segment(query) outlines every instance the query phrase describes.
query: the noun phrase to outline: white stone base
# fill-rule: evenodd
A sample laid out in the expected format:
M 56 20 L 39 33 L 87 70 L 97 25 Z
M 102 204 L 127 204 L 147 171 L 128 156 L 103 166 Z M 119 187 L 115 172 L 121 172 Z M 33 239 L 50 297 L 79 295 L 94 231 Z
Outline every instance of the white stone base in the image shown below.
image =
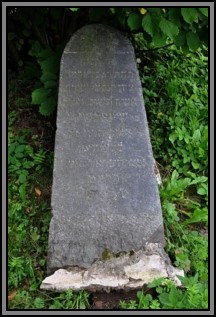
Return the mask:
M 172 266 L 167 255 L 159 244 L 155 243 L 148 243 L 143 249 L 136 252 L 132 255 L 129 253 L 117 257 L 113 257 L 107 260 L 98 260 L 92 264 L 91 268 L 85 269 L 77 267 L 72 267 L 65 269 L 59 269 L 53 274 L 43 280 L 40 288 L 44 290 L 60 291 L 65 291 L 70 289 L 75 290 L 82 290 L 97 291 L 102 290 L 109 291 L 112 289 L 116 289 L 120 290 L 127 289 L 127 290 L 140 288 L 145 285 L 151 282 L 156 278 L 164 277 L 173 280 L 175 284 L 180 286 L 182 284 L 176 275 L 184 276 L 184 271 L 176 268 Z

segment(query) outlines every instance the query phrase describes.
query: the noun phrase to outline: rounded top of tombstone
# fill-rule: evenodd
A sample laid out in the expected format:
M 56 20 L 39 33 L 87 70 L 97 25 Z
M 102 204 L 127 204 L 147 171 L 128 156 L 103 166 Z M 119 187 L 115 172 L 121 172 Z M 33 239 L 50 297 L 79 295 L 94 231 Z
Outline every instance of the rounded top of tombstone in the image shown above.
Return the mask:
M 123 35 L 123 33 L 118 30 L 106 25 L 100 24 L 90 24 L 84 26 L 75 32 L 67 44 L 65 48 L 64 53 L 74 53 L 82 51 L 91 50 L 105 49 L 109 52 L 110 51 L 124 51 L 133 54 L 134 52 L 133 47 L 131 43 L 127 37 Z

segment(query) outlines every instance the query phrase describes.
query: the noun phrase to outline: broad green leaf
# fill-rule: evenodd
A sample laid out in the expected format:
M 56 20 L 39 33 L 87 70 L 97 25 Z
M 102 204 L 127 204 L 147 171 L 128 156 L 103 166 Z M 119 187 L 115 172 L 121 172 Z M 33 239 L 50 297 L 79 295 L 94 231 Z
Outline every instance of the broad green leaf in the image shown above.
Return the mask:
M 26 147 L 26 145 L 20 144 L 22 145 L 18 145 L 15 150 L 16 153 L 20 153 L 24 151 Z
M 49 90 L 45 88 L 37 88 L 39 89 L 35 89 L 32 93 L 32 104 L 41 104 L 46 99 L 48 94 L 50 90 Z
M 10 144 L 8 147 L 8 154 L 10 154 L 14 151 L 16 147 L 15 144 Z
M 201 133 L 199 129 L 197 129 L 194 133 L 192 139 L 195 143 L 196 142 L 200 140 L 201 138 Z
M 44 84 L 45 88 L 55 88 L 57 86 L 57 82 L 54 80 L 49 80 L 51 81 L 46 81 Z
M 192 24 L 194 22 L 198 22 L 198 12 L 196 8 L 181 8 L 181 12 L 184 19 L 187 23 Z
M 34 163 L 30 161 L 25 161 L 23 164 L 23 168 L 28 169 L 34 166 Z
M 204 188 L 200 187 L 197 191 L 198 194 L 201 195 L 206 195 L 207 194 L 207 190 Z
M 133 13 L 131 14 L 130 14 L 127 21 L 129 27 L 133 32 L 133 30 L 137 30 L 141 27 L 142 23 L 142 16 L 138 13 Z
M 208 17 L 208 8 L 198 8 L 198 9 L 201 13 L 207 17 Z
M 59 69 L 60 64 L 60 60 L 58 55 L 56 54 L 53 55 L 49 57 L 45 60 L 39 62 L 42 69 L 43 73 L 50 72 L 57 73 Z
M 186 223 L 192 223 L 203 222 L 201 221 L 207 222 L 208 220 L 208 212 L 207 208 L 202 208 L 204 209 L 196 209 L 192 214 L 190 217 L 191 218 L 187 220 Z
M 192 51 L 196 51 L 198 49 L 199 45 L 199 38 L 197 34 L 192 32 L 193 31 L 191 31 L 187 33 L 186 36 L 188 46 Z
M 176 289 L 177 288 L 173 286 L 171 289 L 171 290 L 169 294 L 169 298 L 170 302 L 172 305 L 172 307 L 177 307 L 178 303 L 181 299 L 181 293 Z
M 189 53 L 189 49 L 188 45 L 183 45 L 181 48 L 184 54 L 187 55 Z
M 168 11 L 169 18 L 171 22 L 172 22 L 180 28 L 181 26 L 181 13 L 180 8 L 170 8 Z
M 169 137 L 170 142 L 173 144 L 174 144 L 175 140 L 176 142 L 177 137 L 176 133 L 172 133 Z
M 19 192 L 22 199 L 25 199 L 26 197 L 26 185 L 24 182 L 19 188 Z
M 48 98 L 42 102 L 39 110 L 42 115 L 49 116 L 54 111 L 56 107 L 56 103 L 57 101 L 55 96 L 52 96 Z
M 200 168 L 200 164 L 196 162 L 192 161 L 192 163 L 191 163 L 194 169 L 199 169 Z
M 161 303 L 165 306 L 165 309 L 168 305 L 168 307 L 171 306 L 169 298 L 169 294 L 167 293 L 163 293 L 159 295 L 159 299 Z
M 157 26 L 156 26 L 154 21 L 154 17 L 151 16 L 151 14 L 146 14 L 142 19 L 142 26 L 145 31 L 153 37 L 157 32 L 158 30 Z
M 55 74 L 51 72 L 47 72 L 43 73 L 43 74 L 40 78 L 40 80 L 44 83 L 47 81 L 53 80 L 57 80 L 57 78 L 56 74 Z
M 39 60 L 38 62 L 41 64 L 44 60 L 49 59 L 54 57 L 52 56 L 55 56 L 54 52 L 50 49 L 41 49 L 37 56 L 38 56 Z M 53 71 L 52 68 L 51 71 Z
M 207 182 L 208 178 L 205 176 L 196 176 L 196 177 L 191 183 L 191 185 L 194 184 L 200 183 Z
M 23 158 L 24 156 L 24 154 L 20 152 L 19 153 L 15 153 L 15 157 L 19 159 L 19 158 Z
M 172 182 L 176 180 L 177 180 L 177 179 L 179 175 L 180 174 L 176 171 L 178 170 L 174 170 L 172 173 L 171 180 Z
M 182 29 L 181 32 L 179 32 L 177 36 L 174 38 L 174 42 L 176 46 L 183 46 L 186 42 L 186 36 L 184 32 L 183 31 Z
M 26 175 L 23 173 L 19 175 L 19 179 L 18 177 L 20 183 L 25 183 L 26 179 Z
M 153 42 L 154 46 L 159 48 L 160 47 L 164 47 L 162 46 L 166 45 L 166 40 L 167 40 L 165 36 L 159 32 L 158 33 L 154 35 L 152 42 Z
M 162 32 L 170 38 L 173 39 L 179 32 L 179 28 L 174 24 L 168 20 L 162 17 L 161 18 L 161 22 L 160 20 L 159 26 Z

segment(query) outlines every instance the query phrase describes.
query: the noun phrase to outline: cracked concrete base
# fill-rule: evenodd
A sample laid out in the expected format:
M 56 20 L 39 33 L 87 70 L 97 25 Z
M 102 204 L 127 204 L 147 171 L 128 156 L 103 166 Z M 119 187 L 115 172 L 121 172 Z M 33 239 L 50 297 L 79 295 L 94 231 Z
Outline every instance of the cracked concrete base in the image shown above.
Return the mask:
M 157 243 L 148 243 L 143 249 L 136 252 L 123 254 L 117 257 L 114 256 L 106 260 L 98 260 L 93 263 L 91 267 L 87 269 L 76 267 L 72 267 L 65 269 L 59 269 L 53 274 L 43 280 L 40 288 L 44 290 L 49 290 L 61 292 L 70 289 L 77 290 L 100 291 L 110 291 L 111 289 L 120 290 L 127 290 L 139 288 L 151 282 L 156 278 L 164 277 L 173 280 L 176 285 L 181 285 L 181 282 L 176 275 L 185 276 L 183 271 L 172 266 L 168 256 L 161 245 Z

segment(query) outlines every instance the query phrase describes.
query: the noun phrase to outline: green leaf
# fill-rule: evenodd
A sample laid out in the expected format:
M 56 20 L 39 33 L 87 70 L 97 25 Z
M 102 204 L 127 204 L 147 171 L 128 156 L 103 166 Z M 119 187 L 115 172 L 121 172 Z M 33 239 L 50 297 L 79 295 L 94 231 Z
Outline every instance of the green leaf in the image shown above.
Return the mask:
M 159 26 L 162 32 L 170 38 L 173 39 L 179 32 L 179 28 L 174 24 L 168 20 L 162 17 L 161 18 L 161 22 L 160 20 Z
M 196 209 L 190 217 L 190 219 L 186 221 L 187 224 L 192 223 L 203 222 L 207 222 L 208 220 L 208 212 L 207 208 L 202 208 L 204 209 Z
M 165 278 L 161 277 L 161 278 L 156 279 L 152 281 L 152 282 L 148 284 L 148 288 L 154 288 L 162 284 L 163 281 L 164 283 Z
M 73 12 L 77 12 L 80 8 L 68 8 Z
M 180 28 L 181 26 L 181 13 L 180 8 L 170 8 L 168 12 L 169 18 L 171 22 L 172 22 Z
M 177 137 L 176 133 L 172 133 L 169 137 L 170 142 L 173 144 L 174 144 L 175 140 L 176 142 Z
M 198 9 L 201 13 L 207 17 L 208 17 L 208 8 L 198 8 Z
M 178 295 L 180 295 L 177 289 L 173 286 L 171 289 L 171 290 L 169 294 L 169 299 L 172 306 L 172 307 L 176 307 L 180 300 L 180 296 Z
M 181 46 L 185 45 L 186 41 L 186 37 L 185 32 L 184 33 L 182 29 L 181 32 L 177 33 L 179 34 L 174 38 L 174 41 L 175 45 L 180 47 Z
M 10 144 L 8 147 L 8 154 L 10 154 L 15 150 L 16 146 L 15 144 Z
M 25 199 L 26 197 L 26 185 L 24 182 L 19 188 L 19 192 L 22 199 Z
M 199 129 L 197 129 L 194 133 L 192 139 L 195 143 L 196 142 L 200 140 L 201 138 L 201 133 Z
M 57 54 L 53 54 L 55 55 L 50 56 L 44 60 L 43 61 L 39 61 L 39 63 L 41 67 L 43 73 L 50 72 L 54 73 L 54 74 L 58 72 L 60 64 L 60 59 L 58 55 Z
M 164 47 L 162 46 L 166 45 L 166 40 L 167 40 L 165 36 L 160 32 L 158 32 L 158 33 L 154 35 L 152 42 L 153 42 L 154 46 L 159 48 L 160 47 Z
M 174 170 L 172 173 L 171 180 L 173 182 L 178 179 L 179 175 L 180 174 L 176 171 L 178 170 Z
M 187 23 L 192 24 L 193 22 L 197 22 L 198 24 L 198 12 L 196 8 L 181 8 L 181 13 L 184 19 Z
M 153 39 L 153 36 L 157 33 L 158 29 L 154 22 L 154 17 L 150 16 L 152 15 L 148 13 L 148 14 L 145 15 L 142 19 L 142 26 L 145 31 L 152 36 Z
M 55 73 L 51 72 L 44 72 L 42 76 L 41 75 L 40 80 L 44 83 L 47 81 L 53 80 L 57 80 L 57 77 Z
M 187 33 L 186 36 L 188 46 L 192 51 L 196 51 L 198 48 L 200 43 L 199 38 L 197 34 L 192 32 L 193 31 L 191 31 Z
M 191 163 L 194 169 L 199 169 L 200 168 L 200 164 L 196 162 L 192 161 L 192 163 Z
M 206 195 L 207 193 L 206 189 L 201 187 L 197 190 L 197 193 L 200 195 Z
M 208 178 L 205 176 L 197 176 L 191 183 L 191 185 L 194 184 L 200 183 L 207 182 Z
M 42 102 L 39 110 L 41 114 L 45 116 L 50 116 L 48 115 L 52 114 L 56 107 L 57 101 L 56 97 L 54 96 L 52 96 L 46 99 L 46 100 Z
M 15 157 L 18 158 L 23 158 L 24 157 L 23 153 L 19 152 L 21 153 L 15 153 Z
M 20 153 L 24 151 L 26 147 L 26 145 L 21 144 L 23 145 L 18 145 L 15 150 L 16 153 Z
M 34 307 L 40 309 L 41 309 L 45 307 L 45 303 L 43 298 L 37 297 L 36 297 L 34 301 Z
M 46 81 L 44 84 L 45 88 L 55 88 L 57 86 L 57 82 L 54 80 L 49 80 L 51 81 Z
M 129 27 L 133 32 L 133 30 L 137 30 L 141 27 L 142 23 L 142 15 L 138 13 L 133 13 L 131 14 L 130 14 L 127 21 Z
M 45 88 L 37 88 L 39 89 L 35 89 L 32 93 L 32 104 L 41 104 L 47 97 L 50 91 L 51 90 L 49 90 Z
M 159 295 L 159 299 L 161 303 L 165 306 L 166 309 L 167 305 L 169 308 L 171 306 L 169 298 L 169 294 L 165 293 L 163 293 Z
M 30 161 L 25 161 L 23 164 L 23 168 L 28 169 L 34 166 L 34 163 Z
M 26 181 L 26 174 L 22 173 L 23 174 L 20 174 L 18 179 L 20 183 L 25 183 Z

